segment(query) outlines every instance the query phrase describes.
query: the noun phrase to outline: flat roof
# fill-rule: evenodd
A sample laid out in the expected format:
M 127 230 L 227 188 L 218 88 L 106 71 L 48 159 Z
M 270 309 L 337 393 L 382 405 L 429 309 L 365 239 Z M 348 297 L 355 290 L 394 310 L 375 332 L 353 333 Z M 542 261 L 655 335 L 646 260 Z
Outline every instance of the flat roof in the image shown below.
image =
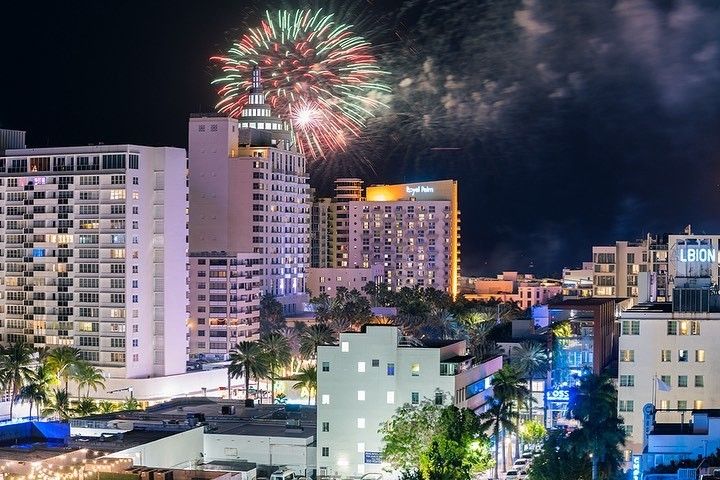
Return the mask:
M 651 303 L 649 302 L 635 305 L 625 312 L 636 312 L 659 313 L 672 313 L 672 302 L 655 302 Z
M 623 302 L 627 298 L 616 298 L 590 297 L 587 298 L 582 298 L 566 299 L 555 301 L 551 301 L 548 305 L 549 308 L 576 307 L 584 307 L 602 305 L 609 302 L 616 303 Z
M 217 424 L 217 430 L 211 430 L 206 433 L 219 434 L 236 435 L 259 436 L 302 438 L 308 439 L 315 436 L 316 428 L 316 424 L 305 425 L 301 428 L 287 428 L 284 422 L 280 423 L 256 422 L 249 422 L 245 423 L 234 423 L 226 425 Z

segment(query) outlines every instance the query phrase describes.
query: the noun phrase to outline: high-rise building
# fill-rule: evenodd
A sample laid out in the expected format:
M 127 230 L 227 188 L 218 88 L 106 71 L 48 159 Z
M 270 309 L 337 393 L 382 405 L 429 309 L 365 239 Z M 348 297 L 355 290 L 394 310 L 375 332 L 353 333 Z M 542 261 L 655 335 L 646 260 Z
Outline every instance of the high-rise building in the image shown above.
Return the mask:
M 338 346 L 319 346 L 317 365 L 317 453 L 319 474 L 344 478 L 355 478 L 366 473 L 379 472 L 390 465 L 384 464 L 381 455 L 383 447 L 382 436 L 378 431 L 382 423 L 390 419 L 398 407 L 407 404 L 416 405 L 427 399 L 438 405 L 453 405 L 482 413 L 493 394 L 492 377 L 502 366 L 502 356 L 495 356 L 477 364 L 467 352 L 465 341 L 422 341 L 402 336 L 396 326 L 365 325 L 360 332 L 341 333 Z
M 255 68 L 252 91 L 239 120 L 217 115 L 196 115 L 189 119 L 190 256 L 197 260 L 204 258 L 208 261 L 219 253 L 246 263 L 258 262 L 250 275 L 257 276 L 257 292 L 273 294 L 282 303 L 287 314 L 299 311 L 307 300 L 305 289 L 306 273 L 310 260 L 310 202 L 306 159 L 297 149 L 292 134 L 285 123 L 272 115 L 270 107 L 266 104 L 260 81 L 260 70 Z M 208 284 L 205 278 L 194 276 L 190 278 L 190 297 L 196 300 L 211 294 L 201 287 Z M 202 317 L 209 322 L 209 311 L 189 311 L 190 329 L 199 332 L 205 330 L 199 322 Z M 213 319 L 232 322 L 234 318 L 229 308 L 225 313 L 218 304 Z M 256 338 L 259 329 L 259 316 L 255 315 L 252 329 L 245 329 L 246 338 Z M 195 343 L 190 345 L 191 355 L 202 352 Z M 198 310 L 205 307 L 197 303 Z M 221 335 L 219 328 L 214 335 Z
M 185 151 L 177 148 L 156 148 L 132 145 L 108 145 L 83 147 L 22 149 L 8 150 L 0 160 L 0 249 L 0 295 L 4 318 L 0 330 L 2 343 L 25 341 L 38 348 L 65 345 L 77 347 L 85 360 L 102 368 L 112 378 L 139 378 L 185 373 L 186 368 L 186 306 L 187 196 Z
M 0 155 L 4 154 L 4 151 L 10 149 L 23 149 L 26 147 L 25 140 L 26 132 L 21 130 L 0 129 Z
M 314 237 L 318 252 L 325 248 L 331 251 L 331 262 L 317 262 L 316 268 L 355 269 L 369 269 L 378 264 L 382 265 L 384 270 L 383 280 L 394 289 L 405 287 L 431 287 L 446 291 L 454 296 L 458 293 L 460 273 L 459 224 L 460 220 L 456 181 L 449 180 L 410 184 L 369 186 L 363 196 L 361 179 L 343 178 L 335 181 L 335 197 L 329 202 L 325 199 L 317 199 L 315 203 L 318 235 Z M 323 237 L 321 211 L 326 213 L 327 234 Z

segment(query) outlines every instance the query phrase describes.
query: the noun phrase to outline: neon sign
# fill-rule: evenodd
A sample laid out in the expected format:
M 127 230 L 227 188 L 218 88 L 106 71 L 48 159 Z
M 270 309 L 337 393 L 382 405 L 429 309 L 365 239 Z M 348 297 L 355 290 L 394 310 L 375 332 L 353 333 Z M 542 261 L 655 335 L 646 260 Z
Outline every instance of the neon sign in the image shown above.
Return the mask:
M 569 390 L 558 389 L 554 389 L 546 392 L 546 399 L 549 401 L 556 401 L 565 402 L 569 401 Z
M 408 193 L 412 195 L 414 195 L 418 193 L 434 193 L 434 187 L 431 187 L 423 185 L 419 185 L 419 186 L 412 187 L 410 186 L 406 186 L 406 193 Z
M 639 455 L 634 455 L 632 459 L 632 476 L 633 480 L 640 480 L 641 476 L 641 456 Z
M 678 260 L 683 263 L 692 262 L 716 262 L 717 257 L 717 253 L 714 248 L 704 247 L 687 247 L 679 250 Z

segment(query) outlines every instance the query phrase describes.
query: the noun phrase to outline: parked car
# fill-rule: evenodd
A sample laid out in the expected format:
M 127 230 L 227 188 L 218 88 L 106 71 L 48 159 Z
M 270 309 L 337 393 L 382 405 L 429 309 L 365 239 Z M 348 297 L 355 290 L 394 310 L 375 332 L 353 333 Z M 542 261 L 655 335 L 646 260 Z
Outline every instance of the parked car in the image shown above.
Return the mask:
M 519 476 L 519 472 L 516 470 L 509 470 L 506 474 L 506 480 L 518 480 L 522 477 Z
M 514 462 L 514 468 L 523 468 L 528 466 L 530 462 L 530 460 L 526 458 L 520 458 Z
M 528 459 L 529 461 L 533 461 L 532 460 L 536 454 L 530 451 L 529 451 L 522 454 L 521 458 L 526 459 Z
M 383 480 L 383 474 L 379 473 L 367 473 L 361 477 L 361 480 Z
M 518 478 L 522 480 L 527 478 L 528 476 L 528 470 L 524 469 L 520 470 L 518 470 Z
M 294 470 L 285 469 L 281 469 L 276 471 L 271 475 L 270 480 L 296 480 L 296 476 Z

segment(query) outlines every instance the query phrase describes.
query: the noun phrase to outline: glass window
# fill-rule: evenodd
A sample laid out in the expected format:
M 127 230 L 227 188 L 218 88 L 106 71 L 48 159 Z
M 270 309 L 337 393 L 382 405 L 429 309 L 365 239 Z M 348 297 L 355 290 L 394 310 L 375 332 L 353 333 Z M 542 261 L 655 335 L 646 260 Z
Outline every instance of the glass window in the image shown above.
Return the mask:
M 330 363 L 328 362 L 322 362 L 322 372 L 329 372 L 330 370 Z
M 365 401 L 366 393 L 364 390 L 358 390 L 357 393 L 357 400 L 360 401 Z
M 695 400 L 694 403 L 694 409 L 699 410 L 699 409 L 703 409 L 703 401 L 701 400 Z
M 671 362 L 672 360 L 671 350 L 663 349 L 665 350 L 661 350 L 661 361 L 664 362 Z
M 366 425 L 366 423 L 365 418 L 358 418 L 357 421 L 357 428 L 360 429 L 364 429 Z
M 700 363 L 705 362 L 705 350 L 700 349 L 695 351 L 695 361 Z
M 372 367 L 379 367 L 379 359 L 372 359 Z
M 366 370 L 366 363 L 364 362 L 357 362 L 357 371 L 360 373 L 364 373 Z
M 698 388 L 700 388 L 704 387 L 704 377 L 701 375 L 695 375 L 695 379 L 694 386 Z
M 341 342 L 341 351 L 344 352 L 349 352 L 349 342 L 343 341 L 345 342 Z
M 679 375 L 678 378 L 678 382 L 677 386 L 680 387 L 687 387 L 688 385 L 688 376 L 686 375 Z
M 415 405 L 419 404 L 419 392 L 412 392 L 411 395 L 411 402 L 414 406 Z
M 414 376 L 419 376 L 420 374 L 420 364 L 418 363 L 413 363 L 411 366 L 411 375 Z
M 323 394 L 321 398 L 321 403 L 325 405 L 330 404 L 330 395 L 328 394 Z
M 634 381 L 634 375 L 620 375 L 620 386 L 623 387 L 633 387 L 635 386 Z
M 322 447 L 321 451 L 321 455 L 324 457 L 329 457 L 329 447 Z
M 634 362 L 634 350 L 621 350 L 620 353 L 620 361 L 625 362 Z
M 634 410 L 634 401 L 632 400 L 620 400 L 619 403 L 619 411 L 624 412 L 633 412 Z
M 393 363 L 388 363 L 387 366 L 387 375 L 390 376 L 394 376 L 395 368 L 395 364 Z
M 671 377 L 670 375 L 661 375 L 660 378 L 662 382 L 669 386 L 672 384 Z
M 442 392 L 436 392 L 435 395 L 435 399 L 434 401 L 435 405 L 441 405 L 443 404 L 444 396 Z
M 686 410 L 687 408 L 687 401 L 685 400 L 678 400 L 677 403 L 677 409 L 682 410 Z
M 660 403 L 660 409 L 662 410 L 666 410 L 670 408 L 668 400 L 661 400 Z
M 677 321 L 672 320 L 668 320 L 670 321 L 667 321 L 667 335 L 677 335 L 678 329 Z
M 689 351 L 684 349 L 680 349 L 679 351 L 678 349 L 678 361 L 681 362 L 688 362 L 689 358 Z
M 395 402 L 395 392 L 393 391 L 387 391 L 386 394 L 386 403 L 389 404 L 394 404 Z
M 330 427 L 329 426 L 329 422 L 322 422 L 322 432 L 329 432 Z

